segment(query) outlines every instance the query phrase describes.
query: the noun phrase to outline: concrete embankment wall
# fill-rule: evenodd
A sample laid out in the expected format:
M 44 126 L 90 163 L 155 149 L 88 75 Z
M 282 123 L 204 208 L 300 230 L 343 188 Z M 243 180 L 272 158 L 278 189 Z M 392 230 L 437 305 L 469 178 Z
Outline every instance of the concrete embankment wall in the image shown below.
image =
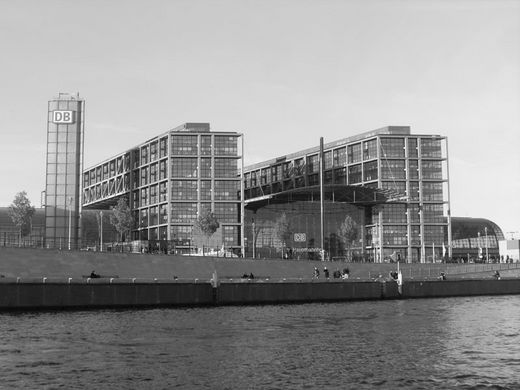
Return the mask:
M 520 294 L 520 279 L 501 280 L 410 281 L 404 283 L 401 296 L 395 282 L 364 281 L 281 281 L 277 282 L 263 281 L 225 282 L 214 288 L 209 281 L 176 282 L 156 280 L 120 279 L 17 279 L 3 278 L 0 282 L 0 310 L 23 309 L 48 309 L 120 307 L 190 306 L 266 304 L 368 300 L 408 298 L 427 298 L 457 296 Z
M 19 309 L 63 308 L 161 306 L 196 306 L 213 305 L 270 304 L 296 302 L 318 302 L 359 300 L 393 298 L 397 297 L 397 287 L 395 283 L 386 284 L 378 282 L 314 282 L 310 281 L 294 282 L 222 282 L 217 288 L 213 288 L 209 281 L 193 282 L 149 281 L 115 279 L 111 280 L 99 279 L 45 279 L 16 279 L 10 280 L 5 278 L 0 281 L 0 310 Z

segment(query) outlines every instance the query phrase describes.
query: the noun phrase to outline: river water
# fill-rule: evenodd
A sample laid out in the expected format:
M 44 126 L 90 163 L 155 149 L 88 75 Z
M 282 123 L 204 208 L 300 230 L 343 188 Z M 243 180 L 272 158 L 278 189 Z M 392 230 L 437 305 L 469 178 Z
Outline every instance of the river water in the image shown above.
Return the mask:
M 61 388 L 132 389 L 204 388 L 209 389 L 369 389 L 373 388 L 388 389 L 520 389 L 520 296 L 483 297 L 266 306 L 171 309 L 3 313 L 0 317 L 0 388 L 47 389 Z

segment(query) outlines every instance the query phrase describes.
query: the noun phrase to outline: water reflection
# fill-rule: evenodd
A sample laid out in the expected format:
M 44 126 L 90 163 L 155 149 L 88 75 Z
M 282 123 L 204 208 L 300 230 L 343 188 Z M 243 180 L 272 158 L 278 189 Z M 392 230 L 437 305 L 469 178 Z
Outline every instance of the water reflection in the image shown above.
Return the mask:
M 0 315 L 0 331 L 3 341 L 0 351 L 0 364 L 3 368 L 4 385 L 10 388 L 73 387 L 149 388 L 192 387 L 217 389 L 270 388 L 471 388 L 478 385 L 506 388 L 520 388 L 520 336 L 518 330 L 520 319 L 520 297 L 509 296 L 320 304 L 125 311 L 109 311 L 25 313 Z

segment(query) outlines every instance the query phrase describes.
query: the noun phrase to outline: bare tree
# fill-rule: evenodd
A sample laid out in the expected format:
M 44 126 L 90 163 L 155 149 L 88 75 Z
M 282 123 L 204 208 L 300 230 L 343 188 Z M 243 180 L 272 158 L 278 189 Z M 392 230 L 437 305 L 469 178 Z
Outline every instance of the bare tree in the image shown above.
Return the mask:
M 282 258 L 284 258 L 284 254 L 286 245 L 292 234 L 292 229 L 285 213 L 281 213 L 283 214 L 275 221 L 274 228 L 274 232 L 275 236 L 279 239 L 282 244 Z
M 22 243 L 22 237 L 30 233 L 31 229 L 31 219 L 35 212 L 35 208 L 30 204 L 30 200 L 28 199 L 26 191 L 22 191 L 17 193 L 13 202 L 8 209 L 8 214 L 14 224 L 18 227 L 19 231 L 19 247 Z
M 348 260 L 351 261 L 352 259 L 352 247 L 353 243 L 357 240 L 358 236 L 359 227 L 355 220 L 349 215 L 347 215 L 344 220 L 339 229 L 337 233 L 339 238 L 344 245 L 347 252 Z

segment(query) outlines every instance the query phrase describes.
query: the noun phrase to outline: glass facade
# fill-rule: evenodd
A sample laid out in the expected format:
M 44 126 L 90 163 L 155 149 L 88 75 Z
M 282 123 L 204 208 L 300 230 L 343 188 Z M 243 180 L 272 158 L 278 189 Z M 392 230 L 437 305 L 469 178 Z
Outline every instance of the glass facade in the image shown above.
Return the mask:
M 48 102 L 47 141 L 46 179 L 45 196 L 45 245 L 49 247 L 64 248 L 77 248 L 80 228 L 79 220 L 80 212 L 80 181 L 83 158 L 84 100 L 77 95 L 61 94 L 57 98 Z M 101 169 L 92 173 L 96 175 L 102 175 L 103 171 Z
M 241 178 L 240 173 L 241 153 L 240 134 L 227 132 L 213 132 L 209 130 L 209 124 L 186 124 L 153 139 L 104 163 L 86 170 L 83 175 L 84 207 L 97 208 L 114 204 L 120 196 L 129 197 L 135 217 L 135 224 L 131 239 L 143 241 L 143 245 L 159 245 L 161 250 L 179 253 L 193 252 L 200 247 L 203 240 L 194 233 L 193 224 L 204 209 L 214 212 L 221 226 L 212 237 L 208 245 L 215 249 L 225 246 L 227 250 L 237 253 L 241 252 L 242 240 L 241 218 L 242 214 Z M 119 191 L 110 191 L 110 180 L 117 180 L 118 175 L 129 179 L 122 182 L 128 184 L 121 187 Z M 112 165 L 118 166 L 120 160 L 122 169 L 107 177 L 96 175 L 106 165 L 109 172 Z M 108 190 L 103 192 L 104 183 L 108 183 Z
M 388 194 L 386 201 L 355 206 L 364 208 L 367 216 L 363 221 L 364 243 L 359 248 L 360 254 L 372 261 L 392 261 L 396 259 L 409 262 L 424 262 L 440 260 L 443 256 L 443 247 L 450 246 L 450 220 L 449 216 L 446 138 L 439 136 L 411 134 L 409 127 L 387 127 L 324 145 L 324 185 L 356 186 L 379 189 Z M 244 197 L 250 208 L 254 208 L 255 200 L 268 195 L 273 197 L 296 189 L 313 188 L 319 186 L 319 147 L 278 159 L 274 162 L 259 163 L 244 169 Z M 307 232 L 319 225 L 319 211 L 313 215 L 314 221 L 305 227 L 302 232 Z M 263 238 L 258 246 L 269 245 L 276 249 L 276 239 Z M 294 201 L 288 200 L 284 210 L 293 209 Z M 337 221 L 325 228 L 332 231 L 337 228 Z M 298 169 L 302 161 L 306 161 L 306 168 L 303 172 Z M 331 250 L 330 256 L 341 255 Z M 256 223 L 262 223 L 261 219 L 255 218 Z M 261 172 L 272 172 L 268 176 Z M 317 193 L 316 201 L 320 200 Z

